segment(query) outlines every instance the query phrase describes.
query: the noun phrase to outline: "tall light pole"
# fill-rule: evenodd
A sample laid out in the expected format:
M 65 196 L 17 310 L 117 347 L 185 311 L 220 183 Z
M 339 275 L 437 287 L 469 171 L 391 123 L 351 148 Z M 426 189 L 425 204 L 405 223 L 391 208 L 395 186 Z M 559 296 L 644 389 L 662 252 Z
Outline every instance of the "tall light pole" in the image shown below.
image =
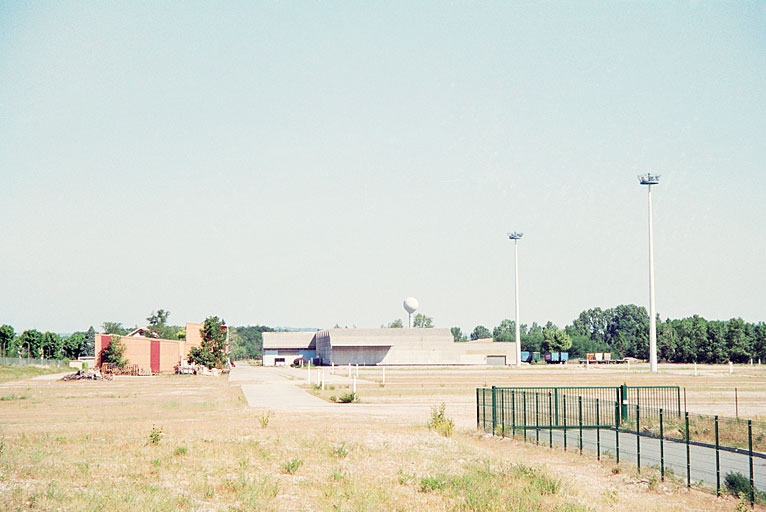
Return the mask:
M 521 353 L 520 334 L 519 311 L 519 290 L 518 267 L 518 240 L 522 238 L 523 233 L 513 232 L 514 233 L 508 233 L 508 238 L 514 241 L 514 251 L 515 273 L 515 332 L 516 354 L 516 362 L 517 366 L 521 366 Z
M 657 372 L 657 343 L 656 320 L 655 303 L 654 280 L 653 236 L 651 191 L 652 185 L 659 184 L 660 175 L 649 174 L 637 176 L 641 185 L 646 185 L 648 190 L 648 214 L 649 236 L 649 291 L 650 295 L 649 308 L 650 331 L 649 332 L 650 372 Z

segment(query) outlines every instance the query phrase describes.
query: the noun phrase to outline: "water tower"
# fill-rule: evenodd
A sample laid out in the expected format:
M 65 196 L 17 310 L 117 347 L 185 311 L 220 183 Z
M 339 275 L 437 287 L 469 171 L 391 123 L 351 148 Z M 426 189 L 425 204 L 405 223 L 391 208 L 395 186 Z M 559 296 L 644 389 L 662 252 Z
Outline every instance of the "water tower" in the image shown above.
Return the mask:
M 412 329 L 412 314 L 418 309 L 419 305 L 418 301 L 413 297 L 408 297 L 404 300 L 403 305 L 404 309 L 408 312 L 408 327 Z

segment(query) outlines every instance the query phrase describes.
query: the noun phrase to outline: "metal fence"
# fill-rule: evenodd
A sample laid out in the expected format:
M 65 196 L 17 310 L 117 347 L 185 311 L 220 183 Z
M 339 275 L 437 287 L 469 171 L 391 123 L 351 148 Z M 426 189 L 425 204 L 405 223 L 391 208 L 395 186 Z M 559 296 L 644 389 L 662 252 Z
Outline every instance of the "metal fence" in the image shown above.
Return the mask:
M 67 366 L 66 362 L 61 360 L 41 359 L 12 358 L 11 358 L 0 358 L 0 365 L 17 366 L 29 366 L 33 365 L 52 366 Z
M 477 388 L 477 427 L 498 436 L 510 436 L 551 447 L 594 451 L 599 460 L 604 453 L 614 457 L 618 463 L 622 460 L 635 462 L 640 472 L 642 467 L 651 466 L 659 469 L 663 481 L 668 475 L 685 479 L 687 486 L 697 483 L 713 488 L 719 495 L 729 478 L 744 482 L 752 504 L 766 487 L 766 423 L 685 413 L 680 414 L 678 403 L 672 400 L 673 389 L 639 387 L 634 395 L 620 391 L 620 401 L 605 398 L 605 388 L 543 388 L 491 388 Z M 668 409 L 649 406 L 650 399 L 658 399 L 653 403 L 672 406 Z M 577 389 L 582 389 L 591 396 L 570 394 Z M 627 403 L 632 395 L 636 403 Z

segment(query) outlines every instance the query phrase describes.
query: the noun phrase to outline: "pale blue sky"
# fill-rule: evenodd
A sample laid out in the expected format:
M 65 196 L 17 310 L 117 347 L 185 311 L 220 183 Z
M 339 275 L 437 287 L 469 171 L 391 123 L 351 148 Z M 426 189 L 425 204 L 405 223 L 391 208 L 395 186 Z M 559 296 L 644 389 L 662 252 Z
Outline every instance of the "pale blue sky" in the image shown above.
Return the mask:
M 663 319 L 699 314 L 709 319 L 766 320 L 763 298 L 766 287 L 766 2 L 4 2 L 0 1 L 0 218 L 2 222 L 0 324 L 65 332 L 113 321 L 140 325 L 154 308 L 170 309 L 173 324 L 221 315 L 231 324 L 374 327 L 405 316 L 401 303 L 412 294 L 438 327 L 491 327 L 513 314 L 513 247 L 505 232 L 524 231 L 519 249 L 521 322 L 568 324 L 585 308 L 648 303 L 647 193 L 635 176 L 648 171 L 662 175 L 661 185 L 653 189 L 657 310 Z

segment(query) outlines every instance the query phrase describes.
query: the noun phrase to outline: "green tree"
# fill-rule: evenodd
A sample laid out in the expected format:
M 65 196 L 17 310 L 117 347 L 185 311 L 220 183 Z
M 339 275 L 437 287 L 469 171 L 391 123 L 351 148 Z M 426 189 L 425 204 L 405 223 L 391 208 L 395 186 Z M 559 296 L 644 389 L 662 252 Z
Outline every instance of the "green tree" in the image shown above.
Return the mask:
M 82 356 L 95 356 L 95 332 L 94 327 L 90 326 L 85 335 L 85 339 L 83 345 Z
M 180 326 L 168 325 L 168 319 L 170 315 L 170 311 L 162 309 L 155 310 L 146 319 L 150 330 L 155 333 L 157 337 L 164 339 L 178 339 L 179 334 L 184 328 Z
M 16 336 L 15 331 L 12 326 L 5 324 L 0 327 L 0 357 L 14 357 L 18 354 L 11 354 L 10 349 Z
M 757 324 L 753 325 L 753 332 L 752 336 L 754 355 L 759 361 L 766 360 L 766 323 L 760 322 Z
M 629 304 L 631 305 L 620 305 L 614 308 L 606 330 L 606 341 L 610 346 L 620 357 L 629 356 L 648 359 L 648 343 L 649 319 L 645 307 Z
M 466 336 L 462 331 L 460 327 L 453 327 L 450 329 L 453 336 L 453 341 L 456 342 L 463 342 L 467 341 L 467 337 Z
M 508 342 L 515 341 L 515 321 L 509 319 L 505 319 L 501 321 L 500 325 L 496 326 L 493 330 L 492 336 L 495 342 Z
M 581 312 L 580 314 L 567 329 L 569 336 L 585 336 L 594 342 L 602 344 L 606 342 L 606 337 L 607 329 L 610 320 L 613 316 L 613 311 L 609 309 L 605 310 L 598 307 Z
M 470 339 L 475 341 L 475 340 L 492 338 L 492 334 L 489 329 L 482 325 L 479 325 L 475 327 L 470 336 Z
M 569 350 L 570 359 L 585 359 L 588 353 L 610 352 L 609 346 L 605 343 L 598 343 L 587 336 L 577 335 L 572 335 L 571 340 L 572 344 Z
M 543 340 L 543 328 L 535 322 L 527 329 L 523 329 L 520 335 L 521 339 L 521 348 L 523 351 L 536 352 L 540 352 Z
M 121 336 L 127 334 L 128 330 L 124 327 L 121 322 L 104 322 L 102 325 L 102 332 L 105 334 L 113 334 Z
M 211 368 L 216 368 L 221 369 L 226 361 L 226 329 L 225 322 L 216 316 L 206 318 L 200 332 L 202 340 L 200 347 L 194 347 L 190 350 L 189 359 L 189 363 L 202 365 Z
M 262 332 L 274 332 L 273 328 L 266 326 L 257 325 L 251 326 L 232 327 L 230 333 L 231 355 L 234 360 L 253 359 L 257 359 L 262 357 L 262 347 L 263 345 Z
M 19 343 L 23 353 L 25 349 L 27 357 L 36 359 L 42 357 L 43 343 L 43 334 L 37 330 L 31 329 L 23 332 L 19 338 Z
M 661 323 L 657 322 L 657 345 L 658 359 L 662 361 L 673 361 L 674 359 L 678 344 L 678 335 L 673 323 L 670 319 L 666 319 L 666 321 Z
M 416 313 L 413 323 L 413 327 L 418 328 L 433 328 L 433 322 L 432 318 L 424 315 L 420 313 Z
M 552 325 L 545 328 L 543 332 L 543 342 L 541 348 L 542 352 L 563 352 L 568 350 L 572 345 L 571 337 L 563 330 L 559 329 L 555 326 Z
M 726 362 L 729 357 L 729 351 L 727 345 L 726 333 L 727 329 L 727 323 L 720 321 L 709 321 L 706 326 L 707 328 L 705 343 L 698 347 L 696 353 L 698 362 L 702 362 L 714 364 L 718 364 Z
M 75 332 L 63 340 L 63 357 L 70 359 L 77 359 L 82 354 L 86 335 L 84 332 Z
M 388 324 L 386 327 L 389 328 L 403 328 L 403 321 L 400 319 L 396 319 Z
M 50 332 L 46 332 L 43 336 L 42 353 L 44 358 L 55 359 L 61 359 L 63 356 L 62 352 L 63 346 L 63 339 L 58 334 Z
M 125 357 L 125 353 L 126 347 L 120 336 L 112 334 L 110 343 L 106 348 L 102 350 L 101 357 L 101 363 L 110 363 L 115 365 L 122 370 L 129 362 Z
M 727 326 L 725 338 L 729 349 L 730 359 L 732 362 L 743 363 L 748 362 L 752 354 L 752 347 L 751 340 L 748 335 L 745 323 L 741 318 L 733 318 L 727 322 Z

